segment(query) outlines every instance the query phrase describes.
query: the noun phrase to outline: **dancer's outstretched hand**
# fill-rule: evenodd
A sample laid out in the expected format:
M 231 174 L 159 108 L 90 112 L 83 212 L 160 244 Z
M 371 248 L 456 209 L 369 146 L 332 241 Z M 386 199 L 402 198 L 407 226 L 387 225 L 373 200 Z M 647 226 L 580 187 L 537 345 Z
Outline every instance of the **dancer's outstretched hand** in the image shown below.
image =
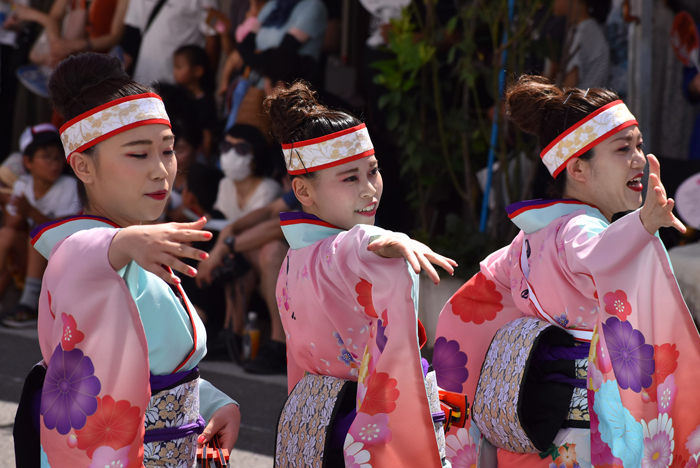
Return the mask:
M 649 153 L 648 157 L 650 172 L 646 199 L 640 213 L 640 218 L 645 228 L 650 234 L 654 235 L 660 227 L 673 227 L 682 233 L 686 233 L 686 228 L 681 221 L 676 218 L 672 211 L 675 205 L 674 199 L 668 198 L 665 190 L 660 178 L 660 164 L 657 158 L 653 155 Z
M 191 277 L 195 277 L 198 271 L 183 262 L 178 258 L 189 258 L 197 260 L 203 260 L 208 258 L 208 254 L 201 250 L 191 247 L 186 243 L 207 241 L 213 237 L 210 232 L 201 230 L 206 223 L 207 219 L 203 217 L 199 220 L 191 223 L 171 223 L 152 225 L 138 225 L 130 226 L 119 231 L 114 237 L 109 249 L 109 262 L 115 270 L 119 270 L 133 260 L 146 270 L 153 273 L 169 283 L 177 285 L 181 281 L 175 274 L 164 267 L 168 267 Z
M 387 258 L 405 258 L 417 274 L 420 273 L 421 269 L 425 270 L 432 281 L 437 285 L 440 280 L 439 275 L 431 263 L 439 266 L 452 275 L 454 274 L 454 267 L 458 266 L 454 260 L 435 253 L 427 246 L 415 240 L 411 239 L 392 233 L 388 233 L 380 236 L 369 243 L 368 250 L 373 252 L 378 255 Z

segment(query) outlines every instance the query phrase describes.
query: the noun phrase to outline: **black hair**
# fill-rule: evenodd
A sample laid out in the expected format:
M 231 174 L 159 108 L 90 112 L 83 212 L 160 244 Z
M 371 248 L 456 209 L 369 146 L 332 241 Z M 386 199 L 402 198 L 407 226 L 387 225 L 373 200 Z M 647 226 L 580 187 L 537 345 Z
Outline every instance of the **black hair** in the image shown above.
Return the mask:
M 40 141 L 33 142 L 28 145 L 23 152 L 23 156 L 25 156 L 31 161 L 39 150 L 51 147 L 55 147 L 59 149 L 62 154 L 64 151 L 63 146 L 59 136 L 56 135 L 55 139 L 44 139 Z
M 104 54 L 88 52 L 68 57 L 60 63 L 54 70 L 49 81 L 48 87 L 51 104 L 64 120 L 68 121 L 101 105 L 120 98 L 146 93 L 153 92 L 151 88 L 140 84 L 131 79 L 122 68 L 121 63 L 117 58 Z M 84 184 L 78 178 L 78 196 L 82 206 L 88 209 L 89 203 Z M 94 155 L 99 143 L 83 151 L 88 156 Z
M 262 133 L 257 127 L 246 124 L 236 124 L 227 131 L 227 135 L 235 138 L 239 138 L 244 140 L 251 144 L 253 148 L 253 164 L 252 169 L 253 175 L 260 177 L 267 177 L 271 174 L 273 167 L 270 148 Z
M 202 66 L 203 73 L 200 79 L 200 86 L 205 93 L 212 93 L 215 91 L 216 83 L 216 79 L 210 59 L 206 51 L 202 47 L 195 45 L 184 45 L 175 50 L 173 56 L 183 56 L 187 61 L 191 67 Z
M 210 212 L 216 201 L 218 194 L 219 181 L 225 176 L 217 167 L 210 167 L 199 163 L 194 165 L 188 172 L 186 182 L 188 191 L 192 193 L 201 207 L 203 208 L 205 212 Z
M 203 131 L 197 120 L 193 118 L 186 118 L 181 116 L 171 120 L 172 130 L 175 137 L 175 143 L 181 139 L 185 141 L 195 149 L 198 149 L 201 145 L 203 141 Z

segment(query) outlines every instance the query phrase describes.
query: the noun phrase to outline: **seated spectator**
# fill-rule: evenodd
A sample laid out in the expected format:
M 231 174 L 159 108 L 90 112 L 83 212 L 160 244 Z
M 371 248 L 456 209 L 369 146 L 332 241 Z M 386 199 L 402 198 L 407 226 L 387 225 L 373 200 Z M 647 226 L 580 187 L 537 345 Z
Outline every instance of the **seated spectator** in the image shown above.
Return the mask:
M 185 45 L 175 51 L 173 57 L 173 75 L 175 83 L 187 89 L 194 98 L 194 115 L 198 123 L 202 127 L 203 135 L 202 152 L 208 160 L 212 154 L 216 132 L 219 126 L 218 115 L 214 97 L 215 79 L 206 51 L 201 47 L 194 45 Z
M 165 211 L 166 217 L 169 221 L 178 222 L 185 222 L 189 220 L 183 213 L 184 206 L 183 201 L 183 194 L 187 184 L 187 180 L 189 172 L 193 166 L 197 163 L 198 159 L 205 160 L 200 151 L 203 139 L 203 131 L 196 121 L 192 118 L 185 118 L 181 116 L 171 117 L 172 130 L 175 137 L 174 147 L 177 164 L 177 173 L 173 185 L 169 202 Z M 219 178 L 215 181 L 218 185 Z
M 568 87 L 588 88 L 607 87 L 609 81 L 610 59 L 610 51 L 603 27 L 611 8 L 612 0 L 556 0 L 554 6 L 554 16 L 565 16 L 569 25 L 573 30 L 566 55 L 563 86 Z
M 216 69 L 219 60 L 220 42 L 215 30 L 208 25 L 206 21 L 210 9 L 218 9 L 218 0 L 197 0 L 162 2 L 158 0 L 141 0 L 130 2 L 125 19 L 126 28 L 121 44 L 125 54 L 125 68 L 129 70 L 133 69 L 133 75 L 137 81 L 144 83 L 174 83 L 172 55 L 181 46 L 189 44 L 197 45 L 206 49 L 212 69 Z
M 212 282 L 214 272 L 223 265 L 224 259 L 230 255 L 243 258 L 252 266 L 260 284 L 260 291 L 269 311 L 271 323 L 271 333 L 270 340 L 262 344 L 257 356 L 254 360 L 244 364 L 244 368 L 248 373 L 263 374 L 286 374 L 286 361 L 285 334 L 278 312 L 275 291 L 278 274 L 288 249 L 279 221 L 279 212 L 296 209 L 297 201 L 293 191 L 289 191 L 283 196 L 276 199 L 269 204 L 242 217 L 222 230 L 213 248 L 209 251 L 210 257 L 199 264 L 196 280 L 199 286 L 203 287 Z M 233 331 L 238 334 L 242 333 L 242 325 L 234 321 L 239 328 Z
M 220 183 L 217 200 L 214 207 L 223 213 L 226 219 L 233 222 L 248 213 L 266 205 L 279 196 L 281 192 L 280 184 L 267 176 L 271 168 L 271 158 L 267 143 L 261 132 L 254 126 L 239 124 L 233 126 L 227 133 L 221 147 L 220 165 L 225 177 Z
M 219 169 L 201 164 L 193 164 L 186 174 L 186 185 L 182 194 L 182 204 L 186 219 L 194 221 L 206 215 L 209 224 L 214 220 L 221 220 L 224 215 L 213 208 L 217 196 L 219 183 L 224 176 Z M 208 348 L 214 350 L 214 340 L 223 323 L 226 306 L 224 286 L 220 281 L 198 287 L 193 278 L 181 275 L 182 286 L 208 329 Z M 205 230 L 210 230 L 213 234 L 212 239 L 206 242 L 193 244 L 193 247 L 209 252 L 217 241 L 218 231 L 205 225 Z M 199 262 L 194 260 L 184 260 L 195 268 L 199 268 Z
M 82 51 L 109 52 L 121 39 L 124 29 L 124 18 L 130 0 L 94 0 L 87 6 L 85 1 L 67 0 L 55 0 L 48 14 L 24 5 L 15 4 L 15 11 L 13 21 L 33 21 L 43 25 L 46 34 L 44 38 L 40 38 L 30 57 L 33 63 L 44 65 L 54 66 L 69 55 Z
M 243 32 L 249 31 L 239 45 L 238 49 L 228 58 L 226 70 L 240 70 L 245 66 L 255 67 L 259 62 L 257 52 L 278 48 L 288 53 L 297 53 L 302 56 L 309 56 L 318 64 L 321 54 L 327 23 L 327 9 L 321 0 L 270 0 L 260 9 L 256 19 L 242 24 Z M 223 82 L 227 83 L 230 75 L 225 73 L 222 77 Z
M 27 129 L 23 135 L 22 141 L 27 144 L 22 150 L 24 164 L 29 174 L 19 176 L 13 187 L 11 199 L 5 207 L 5 222 L 0 231 L 0 268 L 4 268 L 11 249 L 14 254 L 21 251 L 29 255 L 24 289 L 19 302 L 12 310 L 2 316 L 1 323 L 6 326 L 18 328 L 36 326 L 38 302 L 43 274 L 47 262 L 29 244 L 29 229 L 52 220 L 75 215 L 81 210 L 77 194 L 77 183 L 73 177 L 62 174 L 66 161 L 58 130 L 52 124 L 41 124 Z

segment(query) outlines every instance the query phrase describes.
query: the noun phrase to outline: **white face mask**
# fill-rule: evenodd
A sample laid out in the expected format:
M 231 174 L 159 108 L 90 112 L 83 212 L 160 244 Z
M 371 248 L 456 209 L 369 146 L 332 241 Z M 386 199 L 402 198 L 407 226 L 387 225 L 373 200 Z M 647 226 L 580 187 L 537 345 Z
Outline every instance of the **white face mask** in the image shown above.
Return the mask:
M 221 168 L 225 176 L 234 182 L 241 181 L 249 177 L 252 173 L 251 164 L 254 156 L 251 153 L 240 155 L 232 148 L 221 155 L 220 160 Z

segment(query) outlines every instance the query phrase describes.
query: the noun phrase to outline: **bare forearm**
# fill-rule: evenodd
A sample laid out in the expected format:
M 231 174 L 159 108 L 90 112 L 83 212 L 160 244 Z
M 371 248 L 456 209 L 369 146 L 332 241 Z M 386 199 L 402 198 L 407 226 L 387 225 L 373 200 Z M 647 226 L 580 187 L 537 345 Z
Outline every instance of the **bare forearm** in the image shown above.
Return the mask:
M 259 224 L 270 219 L 272 215 L 269 205 L 253 211 L 242 217 L 231 225 L 232 233 L 233 235 L 237 235 L 245 231 L 250 229 Z
M 279 221 L 275 219 L 269 219 L 266 221 L 262 222 L 251 228 L 246 230 L 236 237 L 235 246 L 235 252 L 243 252 L 259 248 L 268 243 L 274 240 L 282 239 L 284 236 Z

